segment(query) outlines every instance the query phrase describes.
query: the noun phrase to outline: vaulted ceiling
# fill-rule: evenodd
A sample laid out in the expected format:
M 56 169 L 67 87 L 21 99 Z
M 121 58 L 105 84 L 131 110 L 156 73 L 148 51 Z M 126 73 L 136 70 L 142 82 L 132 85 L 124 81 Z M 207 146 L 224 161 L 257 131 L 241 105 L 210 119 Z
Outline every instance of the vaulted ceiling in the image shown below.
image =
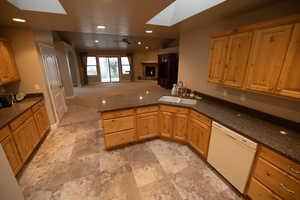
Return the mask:
M 153 48 L 155 48 L 173 39 L 178 39 L 180 31 L 187 31 L 199 26 L 204 26 L 207 24 L 213 23 L 220 19 L 239 14 L 263 6 L 267 6 L 279 1 L 277 0 L 229 0 L 170 27 L 148 25 L 145 23 L 175 0 L 59 0 L 66 11 L 68 15 L 55 14 L 20 10 L 5 0 L 0 0 L 0 25 L 23 27 L 29 27 L 35 29 L 58 31 L 62 38 L 70 42 L 74 43 L 77 48 L 112 49 L 138 49 L 142 47 L 135 43 L 141 41 Z M 12 21 L 13 17 L 25 18 L 27 23 L 17 23 Z M 125 38 L 135 45 L 127 45 L 123 42 L 118 42 Z M 97 29 L 96 25 L 105 25 L 106 29 Z M 101 40 L 99 44 L 92 43 L 94 39 Z M 153 30 L 153 33 L 149 34 L 145 33 L 145 30 Z M 284 0 L 287 1 L 296 2 L 296 0 Z

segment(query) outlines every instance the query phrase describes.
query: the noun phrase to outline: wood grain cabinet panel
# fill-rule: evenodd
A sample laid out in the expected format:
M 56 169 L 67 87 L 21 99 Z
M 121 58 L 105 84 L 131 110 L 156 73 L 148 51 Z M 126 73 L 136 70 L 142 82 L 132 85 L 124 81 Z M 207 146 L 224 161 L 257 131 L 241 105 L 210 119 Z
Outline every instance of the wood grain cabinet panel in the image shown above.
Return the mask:
M 276 90 L 276 93 L 282 95 L 291 97 L 300 98 L 300 44 L 300 23 L 295 25 L 295 27 L 290 44 L 286 57 L 285 61 L 279 80 Z
M 222 82 L 224 73 L 225 64 L 227 49 L 228 41 L 229 37 L 222 37 L 220 38 L 216 38 L 212 40 L 212 46 L 210 52 L 209 70 L 208 81 L 214 83 L 218 83 Z
M 0 84 L 3 84 L 20 80 L 20 78 L 18 70 L 16 66 L 15 60 L 12 50 L 8 41 L 2 40 L 0 38 Z
M 15 175 L 16 174 L 17 174 L 21 168 L 22 166 L 22 161 L 20 156 L 18 152 L 14 141 L 12 137 L 9 134 L 9 136 L 5 138 L 5 139 L 1 141 L 1 145 L 6 155 L 7 159 L 9 162 L 12 169 Z
M 137 138 L 136 139 L 136 134 L 134 130 L 125 130 L 127 131 L 122 131 L 109 134 L 105 135 L 104 136 L 105 145 L 106 149 L 110 149 L 110 148 L 122 145 L 127 144 L 131 142 L 135 142 Z
M 228 86 L 241 88 L 243 84 L 249 56 L 252 39 L 252 33 L 248 32 L 245 33 L 237 34 L 229 37 L 228 52 L 226 58 L 226 60 L 224 72 L 223 84 Z
M 246 88 L 251 90 L 269 93 L 274 93 L 275 87 L 281 72 L 288 47 L 292 31 L 293 25 L 286 25 L 273 28 L 269 28 L 256 31 L 254 36 L 253 47 L 250 55 L 248 67 Z
M 153 112 L 155 113 L 149 113 L 137 115 L 137 133 L 138 137 L 140 140 L 143 139 L 151 138 L 155 137 L 159 135 L 158 126 L 158 112 Z
M 172 113 L 166 112 L 160 112 L 159 117 L 160 131 L 160 135 L 164 137 L 171 138 L 172 138 L 173 132 L 173 120 Z
M 44 105 L 38 109 L 34 114 L 34 118 L 36 123 L 39 136 L 41 138 L 46 134 L 50 127 L 50 125 L 47 112 L 46 109 L 46 108 Z
M 283 200 L 271 191 L 265 186 L 254 178 L 252 178 L 250 179 L 249 188 L 247 194 L 252 200 Z
M 267 161 L 259 157 L 256 163 L 256 169 L 254 172 L 253 176 L 260 181 L 270 188 L 277 194 L 284 199 L 289 200 L 296 200 L 300 199 L 300 181 L 290 176 Z
M 124 130 L 131 129 L 135 128 L 135 116 L 130 116 L 126 117 L 123 117 L 112 119 L 103 120 L 103 125 L 105 135 L 106 134 L 115 132 Z
M 190 118 L 188 124 L 188 141 L 190 145 L 194 148 L 205 158 L 207 157 L 208 148 L 210 136 L 210 127 L 209 127 L 202 123 L 198 120 L 194 118 Z
M 26 161 L 27 159 L 30 155 L 36 145 L 37 144 L 38 144 L 40 138 L 39 137 L 35 124 L 33 117 L 31 117 L 26 121 L 14 131 L 13 132 L 13 137 L 16 143 L 17 148 L 23 161 Z
M 173 135 L 174 138 L 182 141 L 186 141 L 187 124 L 188 120 L 188 116 L 185 114 L 174 114 L 173 119 L 174 124 Z

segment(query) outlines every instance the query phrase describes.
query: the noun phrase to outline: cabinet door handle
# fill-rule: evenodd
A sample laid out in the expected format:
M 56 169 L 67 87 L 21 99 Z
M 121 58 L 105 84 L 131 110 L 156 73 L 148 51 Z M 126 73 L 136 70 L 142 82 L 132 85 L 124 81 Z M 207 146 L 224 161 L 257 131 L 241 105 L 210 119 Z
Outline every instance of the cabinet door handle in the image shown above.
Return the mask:
M 285 191 L 292 194 L 294 194 L 296 193 L 292 190 L 291 190 L 284 185 L 285 184 L 280 183 L 279 186 Z
M 288 166 L 289 170 L 294 173 L 296 174 L 300 174 L 300 171 L 299 171 L 295 169 L 291 166 Z

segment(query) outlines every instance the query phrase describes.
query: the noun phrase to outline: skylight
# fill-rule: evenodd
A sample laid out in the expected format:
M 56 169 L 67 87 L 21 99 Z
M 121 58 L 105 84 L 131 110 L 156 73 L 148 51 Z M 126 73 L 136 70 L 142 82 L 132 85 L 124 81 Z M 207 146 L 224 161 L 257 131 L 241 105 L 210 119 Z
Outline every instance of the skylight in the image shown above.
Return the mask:
M 60 14 L 67 14 L 65 10 L 58 0 L 7 0 L 11 3 L 18 8 L 22 10 L 36 11 L 40 12 L 44 12 Z
M 171 26 L 201 12 L 202 12 L 208 9 L 225 1 L 227 0 L 177 0 L 171 4 L 166 8 L 146 23 L 148 24 L 166 26 Z

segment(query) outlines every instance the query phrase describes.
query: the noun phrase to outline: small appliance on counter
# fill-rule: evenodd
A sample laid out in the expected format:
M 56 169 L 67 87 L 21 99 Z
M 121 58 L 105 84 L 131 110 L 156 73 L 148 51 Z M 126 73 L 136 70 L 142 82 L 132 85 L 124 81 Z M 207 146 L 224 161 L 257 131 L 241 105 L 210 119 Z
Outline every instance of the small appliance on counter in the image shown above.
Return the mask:
M 0 108 L 8 107 L 12 106 L 12 105 L 14 101 L 14 96 L 11 94 L 0 94 Z

